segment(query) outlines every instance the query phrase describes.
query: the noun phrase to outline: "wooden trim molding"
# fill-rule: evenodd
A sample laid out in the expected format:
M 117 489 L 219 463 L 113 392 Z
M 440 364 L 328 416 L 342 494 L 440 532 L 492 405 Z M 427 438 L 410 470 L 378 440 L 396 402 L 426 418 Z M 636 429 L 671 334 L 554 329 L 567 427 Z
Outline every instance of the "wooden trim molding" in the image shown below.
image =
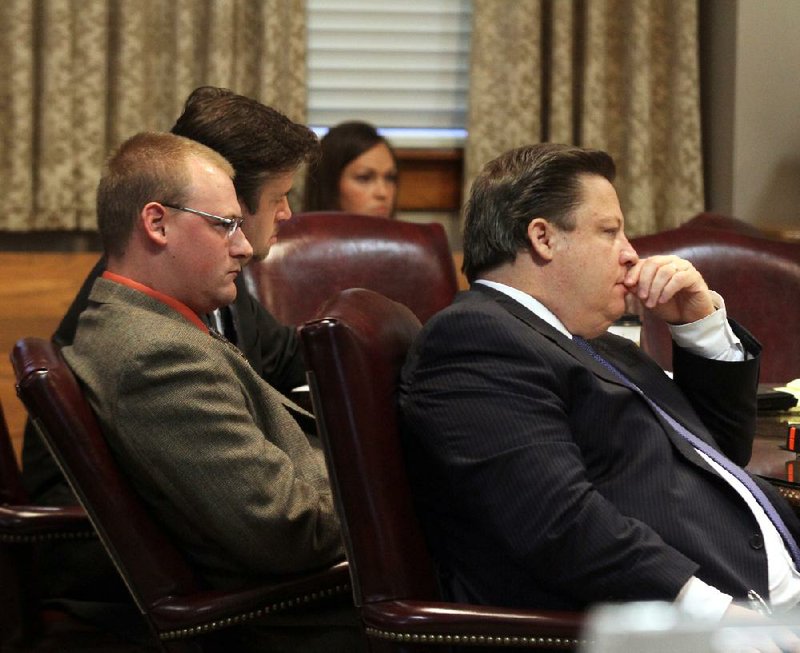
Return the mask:
M 431 211 L 454 212 L 459 211 L 461 203 L 463 172 L 463 148 L 430 149 L 426 148 L 398 148 L 396 152 L 398 163 L 398 211 Z

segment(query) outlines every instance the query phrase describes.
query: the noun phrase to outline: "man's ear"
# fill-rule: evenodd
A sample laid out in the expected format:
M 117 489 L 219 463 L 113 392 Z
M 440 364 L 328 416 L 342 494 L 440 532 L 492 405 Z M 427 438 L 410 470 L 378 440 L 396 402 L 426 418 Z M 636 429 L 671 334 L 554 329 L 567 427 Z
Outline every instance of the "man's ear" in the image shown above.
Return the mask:
M 527 235 L 532 247 L 533 252 L 545 261 L 549 261 L 553 258 L 554 240 L 555 230 L 552 224 L 544 218 L 538 217 L 530 221 L 527 230 Z
M 156 202 L 150 202 L 143 207 L 139 216 L 139 222 L 147 239 L 155 244 L 161 245 L 165 245 L 167 241 L 166 230 L 166 212 L 163 206 Z

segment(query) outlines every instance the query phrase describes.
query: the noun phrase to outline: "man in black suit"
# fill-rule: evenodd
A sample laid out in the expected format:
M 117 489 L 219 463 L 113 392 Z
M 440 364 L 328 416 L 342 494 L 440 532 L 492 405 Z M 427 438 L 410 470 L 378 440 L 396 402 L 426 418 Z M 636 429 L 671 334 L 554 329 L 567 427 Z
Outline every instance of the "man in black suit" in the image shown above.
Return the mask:
M 171 130 L 175 134 L 198 141 L 222 154 L 236 170 L 234 184 L 244 220 L 242 228 L 253 249 L 253 260 L 264 260 L 276 238 L 278 225 L 292 216 L 287 197 L 300 164 L 318 154 L 318 141 L 313 132 L 275 110 L 247 97 L 217 87 L 199 87 L 188 97 L 183 112 Z M 284 393 L 305 383 L 305 370 L 295 329 L 281 324 L 248 292 L 243 276 L 236 278 L 237 295 L 233 303 L 207 316 L 208 325 L 221 332 L 241 350 L 251 365 L 270 385 Z M 128 595 L 98 542 L 59 543 L 44 545 L 41 557 L 44 595 L 86 599 L 122 598 Z M 32 501 L 44 505 L 72 505 L 77 503 L 65 479 L 34 429 L 27 424 L 23 444 L 23 479 Z M 106 260 L 102 256 L 88 276 L 52 338 L 62 347 L 72 344 L 80 315 L 86 308 L 89 294 L 95 281 L 105 270 Z
M 719 617 L 749 610 L 735 601 L 770 602 L 775 610 L 792 608 L 800 599 L 796 517 L 782 499 L 763 481 L 751 490 L 751 478 L 735 467 L 749 461 L 754 433 L 760 344 L 726 315 L 724 303 L 688 261 L 669 255 L 640 260 L 624 233 L 623 217 L 613 185 L 615 166 L 606 152 L 542 143 L 510 151 L 487 164 L 474 183 L 465 215 L 464 269 L 472 287 L 426 324 L 403 370 L 400 398 L 413 491 L 445 592 L 452 600 L 511 606 L 578 610 L 602 601 L 671 600 L 691 611 Z M 605 332 L 623 314 L 627 294 L 636 296 L 645 309 L 669 323 L 675 344 L 674 382 L 632 342 Z

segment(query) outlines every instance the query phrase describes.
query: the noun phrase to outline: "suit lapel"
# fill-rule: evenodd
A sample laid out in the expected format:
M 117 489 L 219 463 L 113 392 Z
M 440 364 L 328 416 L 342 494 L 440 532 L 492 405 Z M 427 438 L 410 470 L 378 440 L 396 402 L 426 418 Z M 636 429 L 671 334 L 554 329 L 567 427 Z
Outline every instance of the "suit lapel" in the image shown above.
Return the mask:
M 265 382 L 266 392 L 271 399 L 285 408 L 306 433 L 316 433 L 316 428 L 315 417 L 309 412 L 296 404 L 286 397 L 279 391 L 271 386 L 270 384 Z M 221 342 L 238 356 L 242 358 L 249 367 L 250 365 L 242 351 L 240 350 L 223 336 L 212 329 L 209 334 L 215 339 Z
M 680 389 L 651 359 L 643 357 L 637 350 L 630 349 L 631 355 L 620 355 L 620 347 L 614 344 L 615 336 L 606 335 L 592 341 L 591 344 L 599 354 L 608 360 L 627 378 L 642 391 L 645 396 L 689 431 L 710 445 L 716 447 L 714 440 Z M 673 444 L 686 458 L 708 470 L 713 471 L 705 460 L 687 440 L 673 428 L 667 420 L 654 409 L 645 398 L 640 399 L 648 408 L 667 434 Z
M 668 377 L 651 359 L 642 357 L 638 350 L 630 349 L 635 355 L 619 355 L 620 347 L 612 345 L 614 336 L 604 336 L 592 342 L 601 355 L 607 358 L 651 400 L 692 433 L 712 446 L 716 446 L 712 437 L 677 384 Z M 654 413 L 670 435 L 675 434 L 675 442 L 686 443 L 685 439 L 674 431 L 664 419 L 655 412 Z

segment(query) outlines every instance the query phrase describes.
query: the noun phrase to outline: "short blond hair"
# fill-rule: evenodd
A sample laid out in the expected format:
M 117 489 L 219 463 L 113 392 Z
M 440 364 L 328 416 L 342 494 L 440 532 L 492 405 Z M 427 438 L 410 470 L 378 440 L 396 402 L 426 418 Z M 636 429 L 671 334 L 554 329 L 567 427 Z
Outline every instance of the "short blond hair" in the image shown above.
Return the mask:
M 155 201 L 181 205 L 186 203 L 190 190 L 191 179 L 188 163 L 191 158 L 198 158 L 218 168 L 233 180 L 234 171 L 230 163 L 219 153 L 200 143 L 171 133 L 141 132 L 126 140 L 108 159 L 98 186 L 96 205 L 99 231 L 105 252 L 110 256 L 121 256 L 124 252 L 132 234 L 140 212 L 147 203 Z

